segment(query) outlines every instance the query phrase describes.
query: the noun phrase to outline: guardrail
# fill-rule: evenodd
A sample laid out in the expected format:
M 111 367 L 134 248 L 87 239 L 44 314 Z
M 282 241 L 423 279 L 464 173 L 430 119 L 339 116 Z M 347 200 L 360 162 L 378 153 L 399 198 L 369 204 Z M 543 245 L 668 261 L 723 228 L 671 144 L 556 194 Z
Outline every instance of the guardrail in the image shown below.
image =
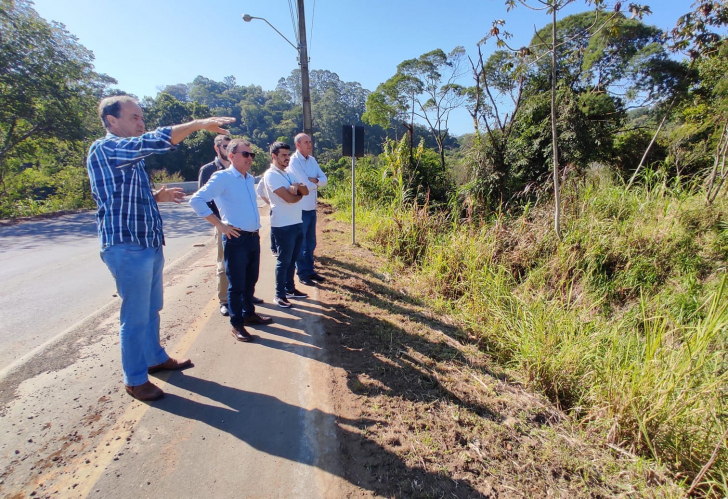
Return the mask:
M 197 181 L 187 181 L 187 182 L 165 183 L 159 183 L 155 184 L 157 188 L 161 188 L 161 186 L 165 185 L 169 188 L 182 188 L 185 194 L 191 194 L 197 191 L 197 187 L 198 183 Z

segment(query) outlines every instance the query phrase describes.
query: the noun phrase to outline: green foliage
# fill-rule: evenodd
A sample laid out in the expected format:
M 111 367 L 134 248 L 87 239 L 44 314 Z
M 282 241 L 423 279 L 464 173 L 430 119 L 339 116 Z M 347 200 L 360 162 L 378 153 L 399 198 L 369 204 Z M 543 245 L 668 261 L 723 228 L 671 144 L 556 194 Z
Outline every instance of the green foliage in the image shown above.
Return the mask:
M 34 143 L 32 148 L 20 146 L 25 156 L 37 158 L 33 163 L 21 163 L 17 160 L 10 160 L 8 173 L 4 183 L 6 194 L 0 197 L 0 218 L 12 218 L 85 208 L 91 208 L 95 206 L 90 189 L 84 162 L 86 143 L 50 140 Z
M 447 125 L 450 112 L 461 105 L 465 98 L 466 90 L 456 82 L 460 63 L 465 53 L 463 47 L 457 47 L 449 54 L 445 54 L 440 48 L 424 54 L 418 58 L 406 60 L 398 65 L 396 74 L 378 87 L 376 91 L 368 96 L 366 103 L 367 110 L 362 117 L 364 122 L 386 128 L 392 125 L 394 120 L 407 123 L 411 147 L 413 147 L 414 117 L 418 117 L 426 123 L 437 144 L 440 155 L 441 169 L 445 172 L 445 144 L 448 134 Z
M 613 183 L 603 170 L 563 186 L 569 209 L 565 210 L 564 239 L 558 242 L 550 228 L 550 204 L 525 210 L 520 216 L 501 216 L 481 225 L 450 224 L 426 210 L 403 206 L 370 224 L 373 247 L 388 254 L 421 295 L 440 305 L 441 312 L 456 316 L 468 333 L 476 337 L 481 348 L 507 365 L 587 427 L 599 433 L 605 441 L 646 459 L 659 460 L 689 484 L 718 447 L 716 461 L 701 483 L 717 497 L 725 494 L 724 471 L 728 465 L 728 451 L 718 444 L 727 429 L 725 387 L 728 382 L 725 353 L 728 346 L 728 305 L 725 270 L 728 263 L 728 199 L 706 209 L 702 195 L 670 182 L 664 174 L 650 171 L 639 188 L 628 191 Z
M 6 182 L 14 167 L 35 160 L 27 153 L 33 150 L 36 143 L 53 139 L 80 141 L 99 128 L 92 118 L 96 106 L 104 88 L 115 80 L 93 71 L 92 53 L 81 45 L 62 25 L 45 21 L 32 8 L 32 3 L 26 0 L 1 0 L 0 5 L 0 179 L 5 195 L 13 197 L 16 193 L 9 190 Z
M 171 174 L 166 170 L 151 170 L 149 173 L 151 181 L 156 184 L 183 182 L 184 178 L 177 172 Z
M 613 147 L 614 155 L 610 162 L 615 169 L 624 179 L 628 179 L 637 167 L 652 138 L 652 133 L 644 129 L 638 129 L 622 132 L 616 135 L 615 134 Z M 663 146 L 662 148 L 658 142 L 658 146 L 651 148 L 647 160 L 648 165 L 653 163 L 665 157 L 666 153 Z

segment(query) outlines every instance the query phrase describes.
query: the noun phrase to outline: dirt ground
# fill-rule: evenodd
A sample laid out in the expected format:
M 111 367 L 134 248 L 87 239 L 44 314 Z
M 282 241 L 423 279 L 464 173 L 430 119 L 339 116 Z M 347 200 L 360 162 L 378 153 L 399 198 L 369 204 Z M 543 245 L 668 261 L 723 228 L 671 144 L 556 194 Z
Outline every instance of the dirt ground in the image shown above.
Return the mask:
M 496 365 L 480 351 L 462 327 L 446 316 L 438 315 L 408 287 L 406 276 L 388 275 L 384 260 L 363 245 L 352 246 L 350 227 L 334 219 L 331 207 L 320 205 L 317 269 L 328 280 L 320 286 L 319 299 L 330 310 L 324 320 L 329 362 L 344 373 L 334 380 L 333 399 L 339 422 L 339 437 L 348 481 L 362 488 L 348 497 L 450 498 L 571 497 L 662 497 L 675 494 L 675 485 L 666 481 L 664 475 L 625 453 L 593 441 L 543 397 L 529 392 L 518 382 L 518 375 Z

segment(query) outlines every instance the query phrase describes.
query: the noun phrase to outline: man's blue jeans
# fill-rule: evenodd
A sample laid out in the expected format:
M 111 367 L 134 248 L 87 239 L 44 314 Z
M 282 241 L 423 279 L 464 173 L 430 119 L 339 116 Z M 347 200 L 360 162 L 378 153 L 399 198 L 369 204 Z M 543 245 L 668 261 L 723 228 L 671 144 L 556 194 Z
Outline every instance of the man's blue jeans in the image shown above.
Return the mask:
M 273 231 L 270 232 L 271 251 L 273 254 L 277 253 L 277 249 L 274 236 L 273 233 Z M 272 211 L 271 209 L 269 215 L 273 216 L 272 215 Z
M 316 210 L 302 210 L 302 229 L 303 239 L 300 254 L 296 261 L 297 275 L 301 278 L 309 278 L 314 272 L 314 251 L 316 247 Z
M 129 386 L 137 386 L 148 382 L 147 368 L 164 362 L 170 358 L 160 344 L 159 330 L 160 320 L 159 312 L 163 306 L 163 276 L 164 258 L 162 248 L 146 247 L 130 243 L 112 245 L 102 250 L 101 257 L 115 279 L 118 293 L 122 300 L 120 315 L 120 338 L 121 354 L 124 383 Z
M 295 288 L 294 283 L 295 263 L 300 252 L 303 237 L 301 228 L 303 224 L 296 224 L 283 227 L 270 227 L 275 239 L 278 254 L 275 272 L 276 280 L 276 296 L 280 298 L 286 298 L 286 291 L 292 292 Z
M 228 305 L 230 316 L 230 324 L 238 330 L 244 326 L 244 318 L 255 314 L 255 308 L 252 301 L 256 284 L 259 276 L 260 250 L 260 239 L 258 233 L 241 232 L 238 237 L 228 237 L 223 234 L 223 250 L 227 277 L 229 282 L 228 293 Z

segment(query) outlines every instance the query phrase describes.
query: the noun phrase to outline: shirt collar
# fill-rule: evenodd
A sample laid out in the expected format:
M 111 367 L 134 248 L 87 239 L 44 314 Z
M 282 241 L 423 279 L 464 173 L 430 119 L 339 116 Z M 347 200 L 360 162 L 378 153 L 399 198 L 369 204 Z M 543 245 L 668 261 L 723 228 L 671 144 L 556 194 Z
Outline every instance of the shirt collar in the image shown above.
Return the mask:
M 243 174 L 236 169 L 232 164 L 227 168 L 231 170 L 235 176 L 242 177 L 247 180 L 250 176 L 251 178 L 250 172 L 245 172 L 247 173 Z
M 280 169 L 278 166 L 271 162 L 270 169 L 278 172 L 282 174 L 287 174 L 287 170 Z

